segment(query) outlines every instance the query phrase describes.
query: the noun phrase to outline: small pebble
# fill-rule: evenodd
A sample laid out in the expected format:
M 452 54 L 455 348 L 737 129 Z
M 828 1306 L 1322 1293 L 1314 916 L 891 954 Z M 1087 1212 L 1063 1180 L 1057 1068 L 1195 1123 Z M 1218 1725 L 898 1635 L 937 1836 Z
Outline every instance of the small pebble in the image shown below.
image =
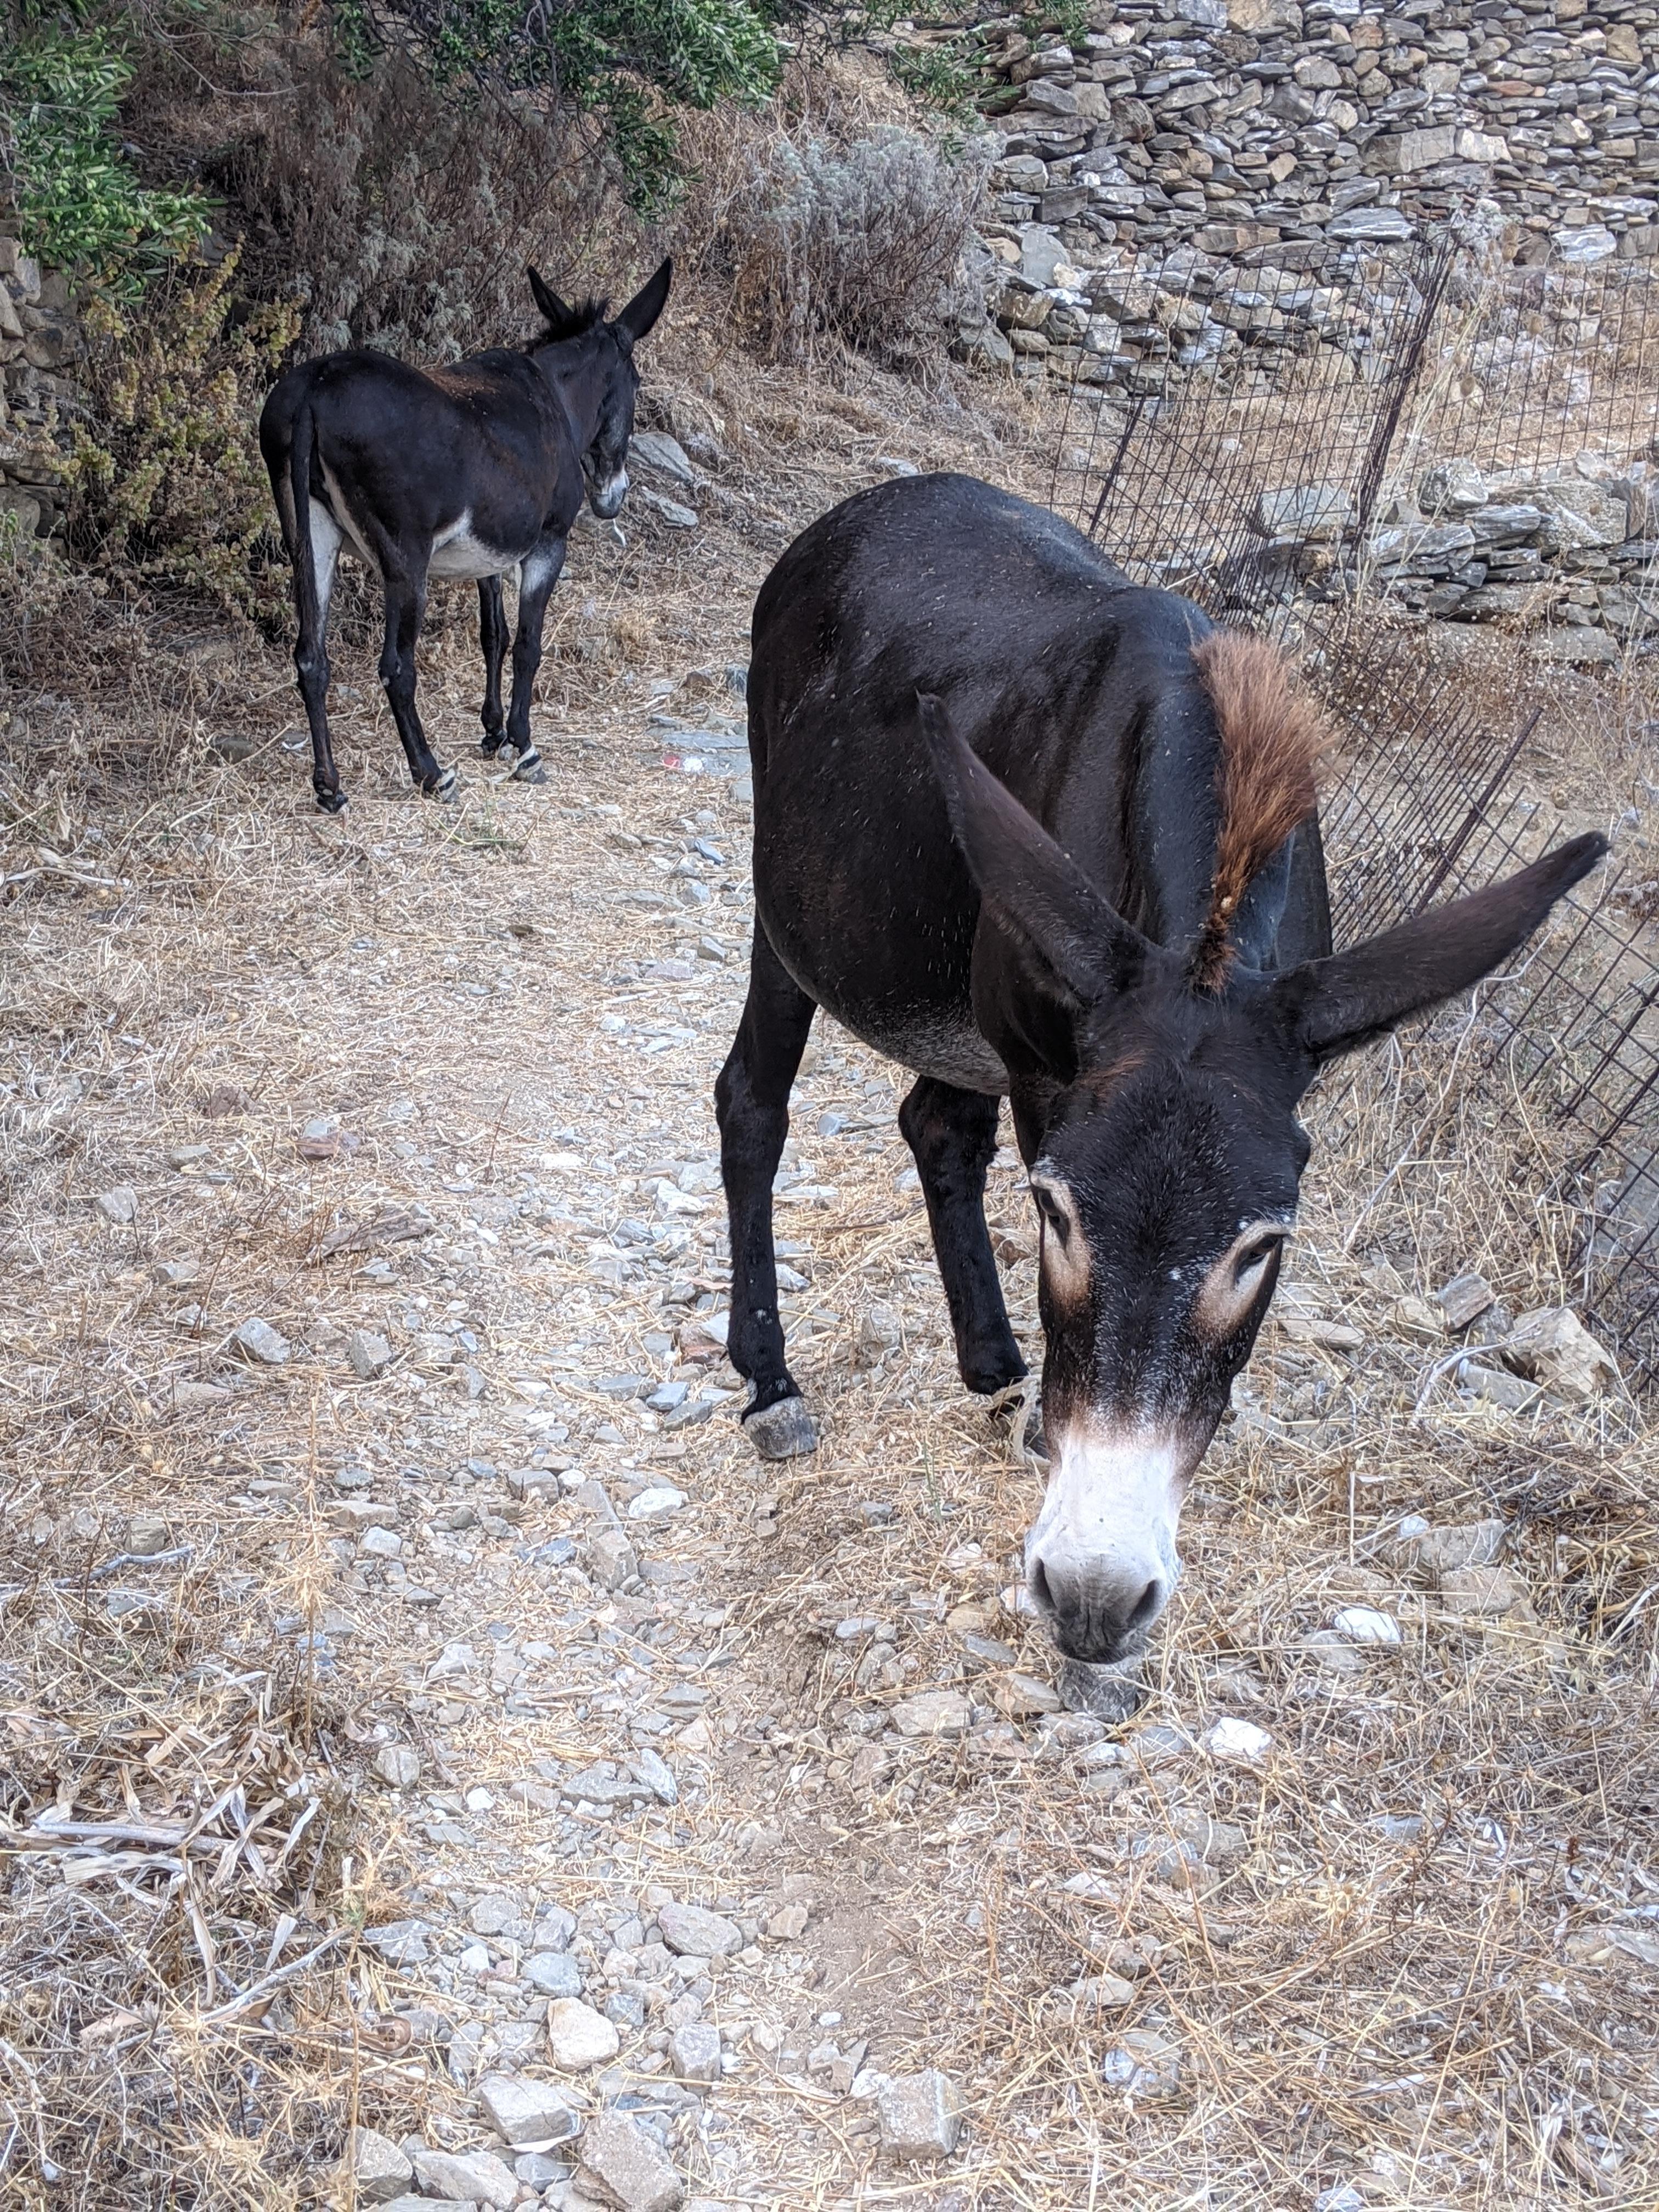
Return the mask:
M 1216 1722 L 1200 1741 L 1212 1757 L 1227 1762 L 1249 1764 L 1263 1759 L 1273 1747 L 1273 1739 L 1268 1732 L 1249 1721 L 1229 1716 Z
M 1400 1644 L 1402 1637 L 1400 1623 L 1393 1616 L 1369 1607 L 1355 1606 L 1342 1608 L 1334 1615 L 1332 1625 L 1337 1633 L 1353 1644 L 1379 1646 Z

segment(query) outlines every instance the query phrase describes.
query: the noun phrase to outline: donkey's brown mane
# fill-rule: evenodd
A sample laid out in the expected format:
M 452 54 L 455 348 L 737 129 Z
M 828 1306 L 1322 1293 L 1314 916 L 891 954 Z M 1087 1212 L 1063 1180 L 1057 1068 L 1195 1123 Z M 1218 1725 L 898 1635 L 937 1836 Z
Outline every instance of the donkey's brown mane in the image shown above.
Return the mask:
M 1316 769 L 1326 735 L 1316 707 L 1297 686 L 1282 650 L 1264 638 L 1225 629 L 1214 631 L 1193 647 L 1193 661 L 1214 710 L 1221 739 L 1217 774 L 1220 817 L 1210 908 L 1190 961 L 1189 975 L 1194 988 L 1212 993 L 1222 989 L 1236 954 L 1228 931 L 1252 879 L 1295 828 L 1314 813 L 1316 804 Z

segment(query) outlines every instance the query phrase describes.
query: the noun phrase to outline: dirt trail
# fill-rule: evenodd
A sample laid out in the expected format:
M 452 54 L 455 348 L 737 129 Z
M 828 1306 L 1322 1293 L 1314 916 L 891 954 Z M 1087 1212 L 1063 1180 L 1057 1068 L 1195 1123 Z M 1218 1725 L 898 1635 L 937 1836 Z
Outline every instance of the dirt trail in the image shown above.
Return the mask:
M 13 1820 L 200 1808 L 227 1755 L 202 1735 L 98 1772 L 48 1754 L 56 1711 L 155 1711 L 216 1664 L 289 1684 L 337 1840 L 295 1906 L 301 1940 L 338 1939 L 312 1975 L 257 2013 L 265 2040 L 196 2052 L 225 2115 L 216 2168 L 285 2203 L 266 2130 L 320 2156 L 349 2118 L 442 2148 L 495 2141 L 472 2093 L 492 2069 L 561 2085 L 584 2112 L 620 2104 L 664 2141 L 691 2197 L 723 2206 L 1469 2205 L 1638 2201 L 1655 2169 L 1648 1954 L 1582 1931 L 1642 1929 L 1650 1806 L 1598 1746 L 1643 1711 L 1641 1682 L 1591 1637 L 1570 1554 L 1515 1544 L 1512 1597 L 1482 1607 L 1438 1597 L 1392 1536 L 1403 1513 L 1523 1528 L 1514 1484 L 1564 1438 L 1468 1406 L 1408 1431 L 1424 1353 L 1389 1336 L 1387 1268 L 1340 1251 L 1321 1185 L 1288 1303 L 1315 1322 L 1266 1340 L 1188 1514 L 1187 1565 L 1149 1710 L 1127 1731 L 1060 1713 L 1048 1650 L 1006 1602 L 1036 1479 L 957 1384 L 916 1180 L 893 1121 L 897 1072 L 825 1026 L 802 1073 L 778 1204 L 792 1364 L 825 1423 L 814 1460 L 763 1469 L 744 1443 L 720 1340 L 727 1283 L 711 1090 L 742 1004 L 749 921 L 741 708 L 721 659 L 638 683 L 606 716 L 538 727 L 550 784 L 521 791 L 471 757 L 471 666 L 460 647 L 434 655 L 426 695 L 436 744 L 465 778 L 449 812 L 398 790 L 384 718 L 344 702 L 345 819 L 313 818 L 297 758 L 222 772 L 160 848 L 88 847 L 15 926 L 9 981 L 17 1043 L 9 1338 L 25 1405 L 6 1527 L 32 1562 L 28 1620 L 12 1607 L 7 1692 L 32 1753 Z M 959 2148 L 935 2171 L 882 2149 L 877 2077 L 945 2072 L 967 2112 Z M 161 2018 L 133 2002 L 130 2066 L 208 2004 L 177 1884 L 160 1884 L 147 1942 L 172 1928 Z M 1017 1328 L 1035 1337 L 1027 1200 L 1005 1150 L 990 1197 Z M 594 2072 L 554 2065 L 544 2017 L 576 1988 L 617 2027 L 618 2054 Z M 246 1977 L 229 1935 L 204 1974 L 219 2001 L 258 1976 L 280 1881 L 248 1880 Z M 13 1901 L 17 1945 L 88 1875 L 37 1850 Z M 729 1918 L 740 1948 L 708 1965 L 664 1940 L 671 1901 Z M 670 2035 L 706 2023 L 720 2033 L 720 2081 L 678 2081 Z M 1358 1602 L 1401 1623 L 1400 1643 L 1360 1652 L 1328 1624 Z M 165 1556 L 120 1571 L 121 1607 L 83 1577 L 132 1540 Z M 704 651 L 739 653 L 735 603 L 712 614 Z M 1359 1320 L 1358 1356 L 1317 1323 Z M 1599 1454 L 1601 1496 L 1630 1478 Z

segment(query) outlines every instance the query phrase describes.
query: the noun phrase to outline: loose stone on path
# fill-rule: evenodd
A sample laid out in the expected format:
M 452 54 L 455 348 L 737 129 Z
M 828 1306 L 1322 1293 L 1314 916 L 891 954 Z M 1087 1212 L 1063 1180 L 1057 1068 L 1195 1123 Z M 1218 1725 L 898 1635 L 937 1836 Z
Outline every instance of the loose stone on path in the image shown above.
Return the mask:
M 711 2084 L 720 2079 L 722 2069 L 720 2030 L 705 2023 L 690 2023 L 678 2028 L 670 2039 L 669 2055 L 673 2073 L 678 2079 L 687 2081 Z
M 520 2185 L 512 2168 L 493 2153 L 481 2150 L 461 2154 L 428 2150 L 416 2154 L 412 2162 L 420 2189 L 427 2194 L 493 2208 L 495 2212 L 506 2212 L 519 2201 Z
M 878 2087 L 876 2100 L 883 2147 L 893 2156 L 913 2161 L 933 2160 L 950 2155 L 957 2148 L 962 2124 L 961 2097 L 949 2077 L 932 2068 L 917 2075 L 892 2077 Z
M 671 2161 L 654 2137 L 634 2119 L 621 2112 L 607 2112 L 591 2121 L 582 2135 L 578 2182 L 585 2190 L 590 2187 L 628 2212 L 676 2212 L 684 2201 L 684 2189 Z
M 579 1998 L 562 1998 L 550 2002 L 547 2020 L 548 2044 L 555 2063 L 568 2070 L 579 2072 L 616 2057 L 620 2049 L 620 2037 L 616 2025 Z
M 372 2128 L 355 2127 L 349 2132 L 339 2169 L 340 2177 L 353 2187 L 358 2203 L 386 2203 L 410 2189 L 415 2179 L 412 2163 L 393 2141 Z
M 478 2087 L 479 2103 L 502 2140 L 518 2150 L 541 2150 L 568 2140 L 580 2130 L 580 2120 L 555 2087 L 509 2075 L 493 2074 L 485 2076 Z
M 665 1945 L 678 1954 L 707 1958 L 724 1958 L 733 1954 L 744 1947 L 744 1937 L 736 1923 L 720 1915 L 692 1905 L 672 1903 L 659 1907 L 657 1916 Z

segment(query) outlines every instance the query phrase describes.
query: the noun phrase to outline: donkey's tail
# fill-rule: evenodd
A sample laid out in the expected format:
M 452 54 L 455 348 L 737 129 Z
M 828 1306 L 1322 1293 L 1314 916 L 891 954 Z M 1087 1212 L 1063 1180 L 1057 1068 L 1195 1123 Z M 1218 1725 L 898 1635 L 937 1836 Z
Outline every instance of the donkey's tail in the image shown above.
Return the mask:
M 302 403 L 294 419 L 289 459 L 290 490 L 294 519 L 294 541 L 292 551 L 302 638 L 313 635 L 319 623 L 320 614 L 313 542 L 310 523 L 310 480 L 315 440 L 315 422 L 309 405 Z

